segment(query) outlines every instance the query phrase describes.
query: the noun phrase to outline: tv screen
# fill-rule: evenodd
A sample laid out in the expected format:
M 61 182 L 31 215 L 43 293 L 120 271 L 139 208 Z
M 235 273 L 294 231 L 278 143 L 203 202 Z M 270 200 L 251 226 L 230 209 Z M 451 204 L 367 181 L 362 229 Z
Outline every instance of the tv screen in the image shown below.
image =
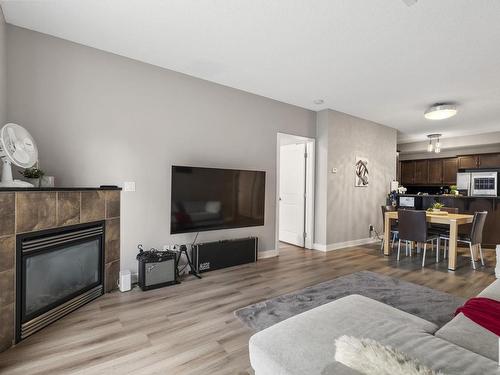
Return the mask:
M 171 207 L 171 230 L 172 234 L 264 225 L 265 188 L 265 171 L 255 171 L 179 166 L 172 166 Z

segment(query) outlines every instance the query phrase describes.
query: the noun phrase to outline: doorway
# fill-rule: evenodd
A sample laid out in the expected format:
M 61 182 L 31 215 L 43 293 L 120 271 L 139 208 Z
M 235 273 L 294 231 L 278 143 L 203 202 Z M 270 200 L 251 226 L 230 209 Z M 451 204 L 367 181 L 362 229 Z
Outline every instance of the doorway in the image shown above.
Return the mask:
M 277 213 L 276 248 L 279 252 L 279 243 L 282 242 L 305 248 L 312 249 L 314 224 L 314 191 L 315 139 L 282 133 L 278 133 L 277 146 Z

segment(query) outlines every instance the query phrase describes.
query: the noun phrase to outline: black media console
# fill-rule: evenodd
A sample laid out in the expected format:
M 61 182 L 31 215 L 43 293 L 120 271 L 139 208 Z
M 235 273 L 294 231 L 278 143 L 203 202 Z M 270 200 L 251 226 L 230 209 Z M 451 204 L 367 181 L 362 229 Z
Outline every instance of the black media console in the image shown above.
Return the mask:
M 192 254 L 196 272 L 199 273 L 239 265 L 258 261 L 258 240 L 255 236 L 250 238 L 226 240 L 205 243 L 201 243 L 194 245 Z

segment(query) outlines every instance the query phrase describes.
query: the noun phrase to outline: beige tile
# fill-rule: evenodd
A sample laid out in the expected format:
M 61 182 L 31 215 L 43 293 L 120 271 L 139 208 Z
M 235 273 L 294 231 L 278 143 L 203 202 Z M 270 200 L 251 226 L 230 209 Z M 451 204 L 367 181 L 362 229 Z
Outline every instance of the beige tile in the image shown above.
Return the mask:
M 78 224 L 80 221 L 80 192 L 69 192 L 57 192 L 57 218 L 58 216 L 57 225 L 62 226 Z
M 105 262 L 106 264 L 116 260 L 120 260 L 120 219 L 118 218 L 116 219 L 110 219 L 106 220 L 105 229 Z
M 0 236 L 2 236 L 14 234 L 15 230 L 15 193 L 0 193 Z
M 120 216 L 120 191 L 105 191 L 106 203 L 106 218 L 115 218 Z
M 0 352 L 5 350 L 12 346 L 14 342 L 14 333 L 15 329 L 14 322 L 14 304 L 13 303 L 6 305 L 0 305 Z
M 105 191 L 81 191 L 81 223 L 103 220 L 105 217 Z
M 109 263 L 105 265 L 105 293 L 109 292 L 118 288 L 118 280 L 120 268 L 120 262 L 121 261 L 117 260 L 116 261 Z
M 27 232 L 40 230 L 55 227 L 56 225 L 56 192 L 17 192 L 17 233 Z
M 15 238 L 13 235 L 8 237 L 4 237 L 0 238 L 0 272 L 8 270 L 13 269 L 15 264 Z
M 14 303 L 15 299 L 14 270 L 12 269 L 6 271 L 0 272 L 0 307 L 12 303 Z

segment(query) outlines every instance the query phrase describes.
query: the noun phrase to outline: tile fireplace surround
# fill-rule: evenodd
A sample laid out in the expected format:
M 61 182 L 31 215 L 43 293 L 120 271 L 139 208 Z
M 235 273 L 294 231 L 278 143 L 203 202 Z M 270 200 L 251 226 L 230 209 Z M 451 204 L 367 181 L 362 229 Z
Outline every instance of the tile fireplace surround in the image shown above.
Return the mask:
M 116 288 L 120 264 L 120 189 L 82 188 L 37 188 L 33 189 L 0 189 L 0 352 L 6 350 L 14 344 L 15 331 L 16 265 L 16 235 L 48 229 L 61 228 L 72 225 L 101 221 L 105 222 L 104 255 L 104 291 L 108 292 Z

